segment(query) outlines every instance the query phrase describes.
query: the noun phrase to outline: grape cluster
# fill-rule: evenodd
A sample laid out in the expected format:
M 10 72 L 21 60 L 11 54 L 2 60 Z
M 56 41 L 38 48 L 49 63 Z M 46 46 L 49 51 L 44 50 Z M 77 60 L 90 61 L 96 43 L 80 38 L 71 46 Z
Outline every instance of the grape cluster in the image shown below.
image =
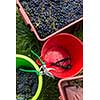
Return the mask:
M 47 36 L 60 29 L 74 21 L 82 17 L 83 15 L 83 0 L 20 0 L 20 2 L 28 15 L 32 23 L 36 29 L 38 33 L 41 38 L 45 38 Z
M 27 73 L 17 70 L 16 73 L 16 100 L 27 100 L 33 96 L 34 96 L 34 95 L 36 92 L 38 85 L 38 79 L 36 74 L 34 73 Z

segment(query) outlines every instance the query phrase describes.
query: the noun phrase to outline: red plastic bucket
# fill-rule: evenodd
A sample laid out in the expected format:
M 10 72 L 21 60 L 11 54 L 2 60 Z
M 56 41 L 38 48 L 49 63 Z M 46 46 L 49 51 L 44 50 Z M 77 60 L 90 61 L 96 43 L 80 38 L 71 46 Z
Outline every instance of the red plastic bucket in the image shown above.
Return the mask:
M 83 68 L 83 45 L 81 41 L 82 40 L 80 40 L 76 37 L 70 34 L 66 33 L 63 33 L 56 35 L 48 39 L 44 44 L 41 51 L 41 58 L 44 59 L 42 60 L 46 62 L 47 66 L 47 68 L 53 68 L 56 70 L 52 70 L 51 73 L 56 77 L 60 78 L 64 78 L 74 76 L 78 74 Z M 51 63 L 53 63 L 66 57 L 67 57 L 70 56 L 71 58 L 71 65 L 72 65 L 71 69 L 67 69 L 69 70 L 59 67 L 55 66 L 51 66 Z

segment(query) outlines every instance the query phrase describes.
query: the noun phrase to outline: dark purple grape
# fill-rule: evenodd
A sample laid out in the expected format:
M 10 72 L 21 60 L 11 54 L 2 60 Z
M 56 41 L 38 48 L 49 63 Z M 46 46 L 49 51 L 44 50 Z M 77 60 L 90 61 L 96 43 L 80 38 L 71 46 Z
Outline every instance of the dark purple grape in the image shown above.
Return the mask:
M 35 83 L 32 88 L 32 95 L 34 95 L 36 91 L 38 85 L 36 84 L 38 83 Z
M 33 96 L 34 96 L 34 95 L 36 92 L 38 84 L 38 79 L 36 73 L 28 73 L 17 70 L 16 73 L 16 95 L 18 95 L 18 98 L 15 99 L 20 100 L 27 100 Z M 33 95 L 32 88 L 34 88 L 34 93 Z
M 28 15 L 32 23 L 36 29 L 38 33 L 41 38 L 44 38 L 49 35 L 60 29 L 74 21 L 82 17 L 83 15 L 83 0 L 20 0 L 20 2 L 25 10 L 27 13 L 28 11 Z M 52 27 L 52 24 L 55 24 L 55 27 Z

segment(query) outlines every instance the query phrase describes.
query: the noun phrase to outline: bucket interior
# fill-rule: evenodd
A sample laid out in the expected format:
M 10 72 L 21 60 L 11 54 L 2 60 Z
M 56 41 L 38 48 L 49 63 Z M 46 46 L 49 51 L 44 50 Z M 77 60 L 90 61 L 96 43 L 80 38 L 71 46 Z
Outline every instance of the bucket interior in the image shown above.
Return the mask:
M 23 58 L 16 57 L 16 68 L 22 67 L 22 66 L 34 68 L 32 64 L 28 61 Z

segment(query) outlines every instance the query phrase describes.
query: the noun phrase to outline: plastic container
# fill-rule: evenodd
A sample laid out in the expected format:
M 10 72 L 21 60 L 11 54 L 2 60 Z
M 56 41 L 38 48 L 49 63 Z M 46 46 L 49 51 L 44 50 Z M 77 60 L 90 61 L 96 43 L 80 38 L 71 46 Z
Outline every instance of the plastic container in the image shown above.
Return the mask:
M 16 68 L 23 66 L 27 66 L 31 67 L 35 66 L 34 67 L 38 72 L 39 70 L 39 68 L 37 64 L 30 58 L 24 55 L 18 54 L 16 54 Z M 37 98 L 38 98 L 42 88 L 42 76 L 40 74 L 38 77 L 38 86 L 37 90 L 35 94 L 32 98 L 31 100 L 37 100 Z
M 82 87 L 78 89 L 79 88 L 75 88 L 75 86 L 73 87 L 72 88 L 68 82 L 71 81 L 79 80 L 83 80 L 83 76 L 81 75 L 82 76 L 71 77 L 63 79 L 62 79 L 58 82 L 58 86 L 60 94 L 60 95 L 59 99 L 62 100 L 83 100 L 83 88 Z M 71 87 L 72 91 L 70 91 L 69 87 Z M 73 98 L 72 99 L 72 97 L 73 97 Z
M 27 14 L 19 1 L 20 0 L 16 0 L 17 6 L 22 17 L 25 23 L 29 28 L 36 36 L 39 41 L 44 41 L 53 36 L 56 34 L 57 34 L 72 26 L 77 23 L 83 20 L 83 17 L 80 18 L 74 21 L 60 29 L 53 33 L 49 35 L 44 38 L 41 38 L 33 25 L 30 20 Z
M 81 40 L 74 36 L 70 34 L 66 33 L 60 33 L 62 34 L 58 34 L 48 39 L 44 44 L 41 51 L 41 57 L 46 64 L 47 64 L 47 68 L 53 68 L 56 70 L 52 70 L 51 73 L 55 76 L 59 78 L 64 78 L 74 76 L 78 74 L 83 68 L 83 45 L 81 41 Z M 55 62 L 67 57 L 70 56 L 71 58 L 71 62 L 70 62 L 72 65 L 71 69 L 64 69 L 60 67 L 55 66 L 51 66 L 51 63 L 55 63 Z

